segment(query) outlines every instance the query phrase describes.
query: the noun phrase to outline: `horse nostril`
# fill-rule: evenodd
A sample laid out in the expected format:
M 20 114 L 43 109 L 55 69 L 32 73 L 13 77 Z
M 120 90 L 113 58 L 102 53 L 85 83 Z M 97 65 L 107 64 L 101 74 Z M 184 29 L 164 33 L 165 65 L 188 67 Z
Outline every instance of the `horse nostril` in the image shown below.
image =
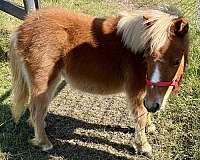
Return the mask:
M 143 102 L 144 106 L 147 110 L 149 112 L 153 112 L 154 113 L 160 109 L 160 104 L 158 103 L 153 103 L 151 107 L 148 107 L 147 103 L 146 102 L 144 98 Z
M 160 109 L 160 104 L 158 103 L 154 103 L 153 106 L 155 112 Z
M 145 100 L 143 100 L 143 103 L 148 112 L 151 112 L 150 108 L 148 107 Z

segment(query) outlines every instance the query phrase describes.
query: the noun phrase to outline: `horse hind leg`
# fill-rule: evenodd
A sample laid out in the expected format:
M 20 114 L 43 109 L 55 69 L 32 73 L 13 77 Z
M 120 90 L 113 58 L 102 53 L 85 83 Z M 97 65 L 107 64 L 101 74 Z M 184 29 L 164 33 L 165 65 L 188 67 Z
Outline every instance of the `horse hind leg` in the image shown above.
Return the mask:
M 49 101 L 50 102 L 54 97 L 57 91 L 58 86 L 61 79 L 61 75 L 59 73 L 58 76 L 54 77 L 54 79 L 52 79 L 48 86 L 47 93 Z M 32 127 L 30 128 L 34 127 L 33 125 L 33 121 L 31 117 L 31 115 L 27 121 L 29 125 L 29 127 Z M 47 125 L 46 122 L 44 120 L 44 126 L 46 129 Z M 29 107 L 29 111 L 31 114 L 31 107 Z
M 49 140 L 45 131 L 45 119 L 47 112 L 48 106 L 53 96 L 53 93 L 56 87 L 56 82 L 58 81 L 58 76 L 56 74 L 55 76 L 57 79 L 52 81 L 53 83 L 49 83 L 48 80 L 50 78 L 45 78 L 43 77 L 48 77 L 48 72 L 43 73 L 41 74 L 44 79 L 47 79 L 47 81 L 43 81 L 45 80 L 38 82 L 39 81 L 34 81 L 34 83 L 31 94 L 31 105 L 29 109 L 30 111 L 30 116 L 31 122 L 34 128 L 35 136 L 31 141 L 32 144 L 36 146 L 40 146 L 44 152 L 45 151 L 52 149 L 53 147 L 52 143 Z
M 30 114 L 32 122 L 34 128 L 35 136 L 31 141 L 32 144 L 36 146 L 41 146 L 43 151 L 51 149 L 53 147 L 50 141 L 49 141 L 47 136 L 45 130 L 44 122 L 46 114 L 49 101 L 49 98 L 46 92 L 43 93 L 38 95 L 34 95 L 32 98 L 31 106 L 30 111 L 31 111 Z

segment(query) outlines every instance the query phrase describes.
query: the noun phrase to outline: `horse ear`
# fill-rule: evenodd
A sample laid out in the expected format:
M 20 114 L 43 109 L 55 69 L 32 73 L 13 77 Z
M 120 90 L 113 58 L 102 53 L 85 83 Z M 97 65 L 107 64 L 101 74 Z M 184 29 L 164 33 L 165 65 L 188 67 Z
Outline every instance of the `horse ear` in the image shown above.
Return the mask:
M 174 20 L 171 26 L 170 25 L 170 29 L 171 33 L 177 36 L 184 36 L 187 32 L 188 34 L 189 27 L 188 23 L 185 19 L 181 18 Z

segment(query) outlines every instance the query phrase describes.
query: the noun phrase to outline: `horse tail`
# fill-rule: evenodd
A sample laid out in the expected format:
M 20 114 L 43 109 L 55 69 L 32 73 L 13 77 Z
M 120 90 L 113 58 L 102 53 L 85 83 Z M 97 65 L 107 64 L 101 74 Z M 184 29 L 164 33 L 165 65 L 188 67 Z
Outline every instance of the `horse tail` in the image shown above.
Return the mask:
M 29 97 L 29 90 L 27 82 L 28 79 L 26 78 L 27 72 L 26 67 L 24 62 L 18 53 L 19 53 L 17 49 L 17 36 L 16 32 L 12 37 L 11 39 L 10 56 L 11 75 L 12 77 L 12 88 L 11 101 L 12 105 L 11 107 L 12 117 L 17 124 L 22 114 L 26 109 L 26 106 L 25 106 L 28 101 Z

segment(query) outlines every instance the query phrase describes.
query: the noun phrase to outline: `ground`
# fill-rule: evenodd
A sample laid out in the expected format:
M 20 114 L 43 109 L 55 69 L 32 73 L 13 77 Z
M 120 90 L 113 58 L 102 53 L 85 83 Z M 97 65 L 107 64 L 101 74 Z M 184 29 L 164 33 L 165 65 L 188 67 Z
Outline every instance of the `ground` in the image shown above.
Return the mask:
M 107 159 L 112 160 L 121 159 L 125 160 L 134 159 L 138 160 L 147 159 L 146 157 L 135 154 L 134 143 L 134 129 L 132 121 L 133 117 L 131 118 L 124 93 L 120 94 L 107 96 L 96 96 L 80 92 L 73 89 L 68 85 L 61 91 L 51 104 L 47 117 L 47 132 L 51 140 L 55 146 L 53 150 L 49 152 L 44 152 L 32 146 L 27 141 L 33 137 L 33 130 L 29 128 L 26 122 L 29 113 L 25 113 L 18 125 L 15 125 L 12 120 L 9 108 L 10 104 L 10 74 L 9 67 L 6 56 L 8 51 L 10 33 L 22 22 L 4 13 L 0 13 L 0 94 L 0 159 L 11 160 L 23 159 L 24 160 L 44 160 L 48 159 L 57 160 L 67 159 L 86 160 Z M 172 95 L 165 109 L 154 115 L 154 122 L 157 128 L 156 133 L 148 136 L 149 141 L 153 148 L 154 159 L 159 160 L 183 159 L 188 160 L 193 159 L 200 160 L 200 84 L 199 80 L 200 72 L 200 50 L 199 46 L 200 40 L 200 34 L 196 25 L 196 2 L 192 0 L 188 2 L 187 0 L 177 1 L 168 0 L 164 3 L 174 4 L 182 11 L 189 20 L 191 38 L 190 61 L 188 69 L 183 81 L 180 92 L 176 95 Z M 160 0 L 145 0 L 141 1 L 137 0 L 133 1 L 129 0 L 104 0 L 106 1 L 96 0 L 92 1 L 88 0 L 43 0 L 41 6 L 58 6 L 81 12 L 87 14 L 98 16 L 112 15 L 121 10 L 130 10 L 136 7 L 154 6 L 164 2 Z

